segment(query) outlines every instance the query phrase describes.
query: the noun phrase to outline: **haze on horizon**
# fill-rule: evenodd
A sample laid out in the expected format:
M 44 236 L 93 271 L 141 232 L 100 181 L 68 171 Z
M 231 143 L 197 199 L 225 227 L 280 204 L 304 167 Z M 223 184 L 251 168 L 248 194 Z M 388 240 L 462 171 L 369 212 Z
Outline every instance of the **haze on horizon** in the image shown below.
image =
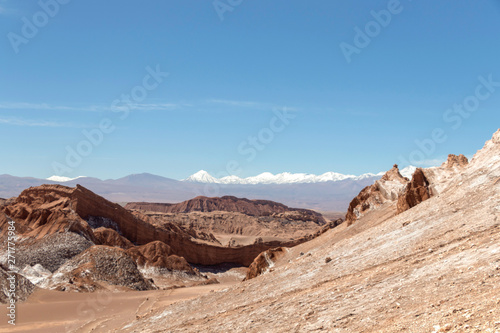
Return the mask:
M 4 158 L 0 174 L 46 178 L 54 175 L 73 177 L 83 175 L 106 179 L 146 172 L 181 180 L 203 169 L 213 175 L 234 174 L 243 178 L 269 172 L 275 174 L 284 172 L 320 174 L 331 172 L 360 175 L 388 170 L 393 164 L 427 166 L 440 164 L 451 153 L 472 156 L 498 127 L 500 99 L 499 44 L 495 33 L 500 27 L 500 7 L 495 0 L 468 2 L 423 0 L 419 1 L 359 1 L 355 3 L 286 1 L 242 1 L 236 6 L 214 8 L 213 2 L 186 1 L 140 3 L 129 1 L 71 1 L 65 5 L 54 0 L 26 1 L 1 0 L 0 5 L 0 26 L 2 49 L 0 56 L 0 132 L 5 139 L 0 151 Z

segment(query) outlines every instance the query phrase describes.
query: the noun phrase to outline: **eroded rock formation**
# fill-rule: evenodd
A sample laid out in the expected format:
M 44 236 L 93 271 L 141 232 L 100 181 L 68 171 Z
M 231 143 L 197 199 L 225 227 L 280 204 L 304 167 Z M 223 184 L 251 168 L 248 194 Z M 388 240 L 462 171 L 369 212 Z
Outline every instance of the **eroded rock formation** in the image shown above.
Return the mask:
M 152 267 L 161 269 L 165 269 L 169 271 L 178 271 L 190 274 L 195 274 L 194 270 L 184 258 L 172 254 L 171 248 L 166 244 L 160 241 L 154 241 L 142 246 L 137 246 L 129 249 L 127 252 L 132 258 L 134 258 L 138 265 L 142 267 Z
M 275 261 L 285 254 L 285 250 L 281 247 L 270 249 L 263 252 L 257 256 L 250 266 L 246 276 L 245 280 L 249 280 L 254 278 L 262 274 L 273 267 Z
M 397 206 L 397 215 L 415 206 L 431 197 L 431 192 L 429 186 L 429 182 L 426 177 L 424 172 L 421 168 L 417 168 L 412 177 L 412 179 L 407 185 L 404 191 L 400 195 L 398 199 Z
M 468 159 L 462 154 L 458 155 L 450 154 L 448 157 L 447 161 L 443 163 L 442 167 L 450 168 L 457 167 L 462 168 L 468 165 Z
M 386 172 L 383 177 L 372 185 L 364 188 L 350 203 L 347 211 L 346 218 L 347 225 L 351 225 L 368 210 L 375 209 L 386 202 L 396 202 L 401 192 L 409 181 L 400 174 L 397 164 L 393 168 Z
M 115 246 L 128 247 L 130 243 L 120 240 L 116 233 L 136 245 L 145 245 L 153 241 L 160 241 L 166 244 L 171 248 L 172 254 L 185 258 L 189 263 L 205 265 L 214 265 L 224 263 L 232 263 L 248 266 L 262 252 L 270 248 L 282 246 L 290 247 L 308 240 L 311 236 L 285 241 L 271 241 L 230 248 L 196 241 L 191 234 L 171 223 L 150 223 L 147 217 L 139 213 L 133 214 L 119 205 L 110 202 L 79 185 L 75 188 L 70 188 L 58 185 L 43 185 L 25 190 L 21 195 L 10 203 L 0 208 L 0 225 L 2 229 L 2 235 L 6 235 L 4 225 L 11 219 L 15 221 L 18 234 L 24 237 L 40 239 L 47 235 L 58 233 L 71 232 L 78 234 L 95 244 L 107 244 Z M 286 207 L 279 204 L 262 203 L 257 201 L 259 207 Z M 102 227 L 112 229 L 116 232 L 100 229 Z M 314 213 L 317 217 L 322 219 L 321 214 Z

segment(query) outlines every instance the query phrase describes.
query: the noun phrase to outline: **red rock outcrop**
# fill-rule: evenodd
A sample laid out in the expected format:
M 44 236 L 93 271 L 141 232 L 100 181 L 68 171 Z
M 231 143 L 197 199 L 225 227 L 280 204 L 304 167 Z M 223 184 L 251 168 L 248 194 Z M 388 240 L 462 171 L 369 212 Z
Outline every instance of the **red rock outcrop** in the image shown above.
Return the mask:
M 412 179 L 407 185 L 403 193 L 399 197 L 397 204 L 397 215 L 415 206 L 431 197 L 431 192 L 429 186 L 429 182 L 426 177 L 423 170 L 421 168 L 417 168 L 412 177 Z
M 191 274 L 195 274 L 194 270 L 184 258 L 172 254 L 172 251 L 170 247 L 161 241 L 154 241 L 142 246 L 138 246 L 128 249 L 127 252 L 137 263 L 141 267 L 152 267 L 166 269 L 170 271 L 179 271 Z
M 74 209 L 75 205 L 75 191 L 77 190 L 57 185 L 46 185 L 25 190 L 14 200 L 0 208 L 0 219 L 1 235 L 3 236 L 7 230 L 6 225 L 12 218 L 16 223 L 16 232 L 26 237 L 31 237 L 40 239 L 47 235 L 62 232 L 74 232 L 82 235 L 93 242 L 95 242 L 95 238 L 91 228 L 82 219 Z
M 96 245 L 105 245 L 109 246 L 118 247 L 126 250 L 135 246 L 127 239 L 122 236 L 116 231 L 112 229 L 103 227 L 99 227 L 93 231 L 94 235 L 96 239 Z
M 449 153 L 447 161 L 442 164 L 442 167 L 450 168 L 457 167 L 461 168 L 467 166 L 469 161 L 468 160 L 463 154 L 458 155 L 450 154 Z
M 408 182 L 407 178 L 403 177 L 400 173 L 397 165 L 394 165 L 392 169 L 386 172 L 382 178 L 376 181 L 373 185 L 365 187 L 350 203 L 347 211 L 346 218 L 347 225 L 351 225 L 369 209 L 374 209 L 389 201 L 397 201 L 400 193 Z
M 93 246 L 69 260 L 57 270 L 52 279 L 56 281 L 47 281 L 46 284 L 55 283 L 58 290 L 65 291 L 73 290 L 77 291 L 90 292 L 101 289 L 109 289 L 115 287 L 124 287 L 133 290 L 148 290 L 155 289 L 154 285 L 140 273 L 134 260 L 129 256 L 125 250 L 119 248 L 106 246 Z

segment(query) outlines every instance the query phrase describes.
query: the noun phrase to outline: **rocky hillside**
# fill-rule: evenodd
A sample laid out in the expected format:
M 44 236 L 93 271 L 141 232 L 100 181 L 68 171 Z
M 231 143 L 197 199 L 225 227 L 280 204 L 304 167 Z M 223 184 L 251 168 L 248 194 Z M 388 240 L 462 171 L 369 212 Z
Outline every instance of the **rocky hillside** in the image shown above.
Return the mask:
M 366 209 L 349 225 L 345 223 L 308 242 L 277 254 L 270 270 L 263 267 L 271 255 L 260 257 L 255 271 L 265 273 L 239 285 L 198 298 L 158 308 L 147 316 L 123 324 L 121 331 L 155 332 L 161 330 L 172 332 L 268 331 L 287 332 L 327 331 L 332 332 L 495 332 L 500 329 L 500 129 L 472 159 L 467 165 L 422 169 L 428 183 L 429 198 L 397 214 L 398 199 L 381 194 L 384 190 L 373 191 L 383 202 L 379 205 L 374 198 L 366 197 L 358 202 L 375 203 L 374 207 Z M 412 185 L 400 184 L 398 193 L 426 193 L 419 189 L 423 179 L 415 180 Z
M 372 185 L 365 188 L 350 202 L 346 216 L 346 221 L 349 226 L 370 210 L 377 209 L 388 206 L 393 207 L 392 203 L 397 202 L 395 214 L 399 214 L 411 208 L 428 199 L 432 196 L 438 195 L 448 186 L 451 179 L 462 172 L 468 164 L 467 158 L 463 155 L 456 155 L 450 154 L 447 161 L 440 166 L 423 169 L 418 167 L 413 174 L 411 180 L 401 175 L 396 164 L 379 180 Z

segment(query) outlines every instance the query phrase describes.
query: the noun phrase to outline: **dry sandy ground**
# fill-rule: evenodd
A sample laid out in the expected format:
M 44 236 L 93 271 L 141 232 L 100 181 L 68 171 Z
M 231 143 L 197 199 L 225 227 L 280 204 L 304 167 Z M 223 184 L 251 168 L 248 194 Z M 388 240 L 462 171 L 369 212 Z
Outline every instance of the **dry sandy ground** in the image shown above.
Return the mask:
M 20 332 L 41 333 L 74 332 L 108 332 L 113 328 L 119 327 L 124 323 L 140 318 L 156 308 L 162 308 L 178 301 L 187 300 L 218 290 L 226 288 L 236 282 L 227 280 L 224 284 L 202 286 L 159 291 L 104 293 L 68 293 L 39 289 L 29 298 L 27 302 L 18 304 L 16 326 L 8 325 L 5 319 L 7 312 L 4 304 L 0 309 L 0 317 L 2 321 L 0 325 L 0 332 L 9 332 L 16 333 Z

